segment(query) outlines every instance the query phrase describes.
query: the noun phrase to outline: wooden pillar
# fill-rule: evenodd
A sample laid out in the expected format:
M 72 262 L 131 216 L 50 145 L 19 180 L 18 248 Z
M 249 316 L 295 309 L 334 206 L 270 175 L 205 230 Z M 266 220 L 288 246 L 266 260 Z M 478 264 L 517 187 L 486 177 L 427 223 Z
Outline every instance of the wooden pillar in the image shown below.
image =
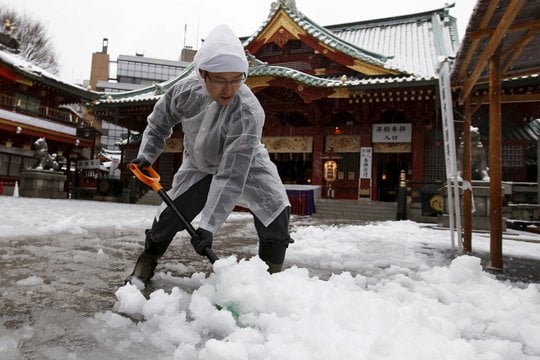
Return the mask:
M 501 109 L 501 77 L 500 60 L 501 50 L 499 46 L 490 59 L 489 64 L 489 156 L 490 178 L 490 259 L 489 269 L 503 270 L 502 247 L 502 142 Z
M 411 148 L 412 154 L 410 167 L 412 171 L 412 175 L 410 180 L 415 181 L 420 180 L 424 178 L 424 170 L 425 148 L 425 131 L 426 131 L 424 123 L 419 123 L 418 126 L 413 126 L 412 149 Z
M 464 182 L 468 182 L 470 184 L 472 180 L 472 169 L 471 126 L 471 120 L 472 114 L 471 109 L 470 94 L 464 100 L 464 115 L 463 138 L 463 157 L 462 162 L 463 166 L 462 171 L 462 175 Z M 464 251 L 470 253 L 472 250 L 472 187 L 466 187 L 463 192 L 463 245 Z
M 312 165 L 312 175 L 311 177 L 313 185 L 323 185 L 322 176 L 323 166 L 321 158 L 322 153 L 324 153 L 324 147 L 325 137 L 324 130 L 322 126 L 316 126 L 315 131 L 313 135 L 313 142 Z

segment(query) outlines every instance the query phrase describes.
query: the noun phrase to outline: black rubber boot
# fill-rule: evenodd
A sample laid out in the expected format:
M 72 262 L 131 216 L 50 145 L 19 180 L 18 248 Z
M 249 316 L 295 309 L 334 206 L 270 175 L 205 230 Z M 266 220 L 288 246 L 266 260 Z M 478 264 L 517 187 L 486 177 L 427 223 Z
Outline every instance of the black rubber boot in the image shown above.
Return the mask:
M 284 261 L 287 248 L 289 244 L 294 242 L 290 237 L 288 229 L 289 221 L 289 206 L 282 211 L 282 212 L 269 226 L 265 227 L 256 216 L 254 219 L 255 225 L 259 238 L 259 248 L 258 255 L 268 266 L 268 272 L 271 274 L 282 271 Z
M 277 273 L 282 271 L 283 265 L 284 264 L 275 264 L 268 262 L 265 263 L 268 265 L 268 269 L 267 271 L 271 274 Z
M 267 271 L 271 274 L 276 273 L 282 271 L 287 245 L 285 244 L 274 242 L 267 242 L 269 243 L 260 242 L 259 247 L 259 257 L 269 266 Z
M 144 250 L 140 255 L 136 263 L 133 271 L 126 280 L 126 283 L 131 282 L 134 277 L 136 278 L 146 285 L 154 275 L 154 272 L 157 265 L 157 261 L 160 256 L 158 255 L 153 255 L 149 254 Z

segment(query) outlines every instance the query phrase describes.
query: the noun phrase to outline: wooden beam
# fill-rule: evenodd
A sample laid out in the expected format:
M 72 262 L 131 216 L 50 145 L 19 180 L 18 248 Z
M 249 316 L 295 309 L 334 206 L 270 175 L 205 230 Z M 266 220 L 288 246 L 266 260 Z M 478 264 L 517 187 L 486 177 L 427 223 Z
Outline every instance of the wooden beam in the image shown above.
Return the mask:
M 480 108 L 483 104 L 480 102 L 472 102 L 474 103 L 474 107 L 472 107 L 471 114 L 471 116 L 475 114 Z
M 472 59 L 483 37 L 471 37 L 471 43 L 464 59 L 458 74 L 458 79 L 463 79 L 467 78 L 467 70 Z M 486 29 L 499 3 L 495 1 L 491 1 L 489 4 L 479 25 L 479 29 Z M 463 96 L 464 99 L 467 96 Z
M 533 20 L 529 21 L 517 23 L 513 23 L 508 30 L 508 33 L 529 29 L 536 31 L 540 28 L 540 20 Z M 489 28 L 484 28 L 477 31 L 471 32 L 469 36 L 472 39 L 479 40 L 483 39 L 492 35 L 495 29 Z
M 495 51 L 489 62 L 490 84 L 489 95 L 490 99 L 489 106 L 489 143 L 490 201 L 489 211 L 490 221 L 490 261 L 489 268 L 495 270 L 503 270 L 502 247 L 502 136 L 501 113 L 501 78 L 500 59 L 501 51 L 499 46 Z
M 526 0 L 511 0 L 511 1 L 497 26 L 494 31 L 476 64 L 473 71 L 465 81 L 463 91 L 461 95 L 462 100 L 470 94 L 478 79 L 481 75 L 485 68 L 487 63 L 494 53 L 500 46 L 504 36 L 511 25 L 513 21 L 524 4 Z M 498 1 L 491 1 L 490 4 L 498 4 Z
M 501 74 L 502 78 L 502 80 L 510 80 L 512 79 L 521 77 L 532 76 L 532 75 L 537 76 L 540 72 L 536 69 L 532 69 L 534 70 L 526 69 L 528 70 L 514 71 L 509 72 L 502 74 L 504 73 Z M 475 84 L 476 85 L 486 84 L 489 83 L 489 76 L 485 77 L 478 78 Z M 462 103 L 462 100 L 464 97 L 460 99 Z
M 521 103 L 536 102 L 540 102 L 540 93 L 533 93 L 529 94 L 517 94 L 501 95 L 501 103 Z M 481 105 L 489 103 L 490 99 L 488 96 L 474 96 L 471 101 L 475 104 L 479 104 Z

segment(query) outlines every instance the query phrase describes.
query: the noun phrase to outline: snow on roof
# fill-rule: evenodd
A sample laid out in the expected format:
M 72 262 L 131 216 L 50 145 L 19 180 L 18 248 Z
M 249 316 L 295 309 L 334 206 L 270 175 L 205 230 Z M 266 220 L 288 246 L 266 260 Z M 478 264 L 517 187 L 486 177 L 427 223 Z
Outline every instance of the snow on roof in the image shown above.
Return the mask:
M 18 72 L 26 74 L 32 78 L 39 78 L 62 85 L 78 92 L 86 93 L 89 98 L 98 96 L 99 93 L 89 90 L 83 86 L 65 81 L 47 70 L 35 65 L 19 56 L 18 54 L 14 54 L 0 49 L 0 61 L 11 66 Z

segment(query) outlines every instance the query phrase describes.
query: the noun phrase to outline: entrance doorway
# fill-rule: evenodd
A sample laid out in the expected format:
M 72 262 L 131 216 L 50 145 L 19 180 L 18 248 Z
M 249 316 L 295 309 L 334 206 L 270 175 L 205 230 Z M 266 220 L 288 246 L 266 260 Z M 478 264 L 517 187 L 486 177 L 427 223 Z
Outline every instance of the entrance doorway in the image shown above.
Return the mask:
M 276 165 L 280 176 L 284 184 L 309 184 L 309 180 L 311 179 L 312 165 L 312 153 L 270 153 L 270 158 Z
M 393 202 L 397 200 L 397 192 L 399 184 L 399 180 L 401 169 L 406 171 L 409 169 L 410 159 L 410 154 L 398 153 L 379 154 L 376 154 L 377 191 L 377 197 L 378 201 Z

